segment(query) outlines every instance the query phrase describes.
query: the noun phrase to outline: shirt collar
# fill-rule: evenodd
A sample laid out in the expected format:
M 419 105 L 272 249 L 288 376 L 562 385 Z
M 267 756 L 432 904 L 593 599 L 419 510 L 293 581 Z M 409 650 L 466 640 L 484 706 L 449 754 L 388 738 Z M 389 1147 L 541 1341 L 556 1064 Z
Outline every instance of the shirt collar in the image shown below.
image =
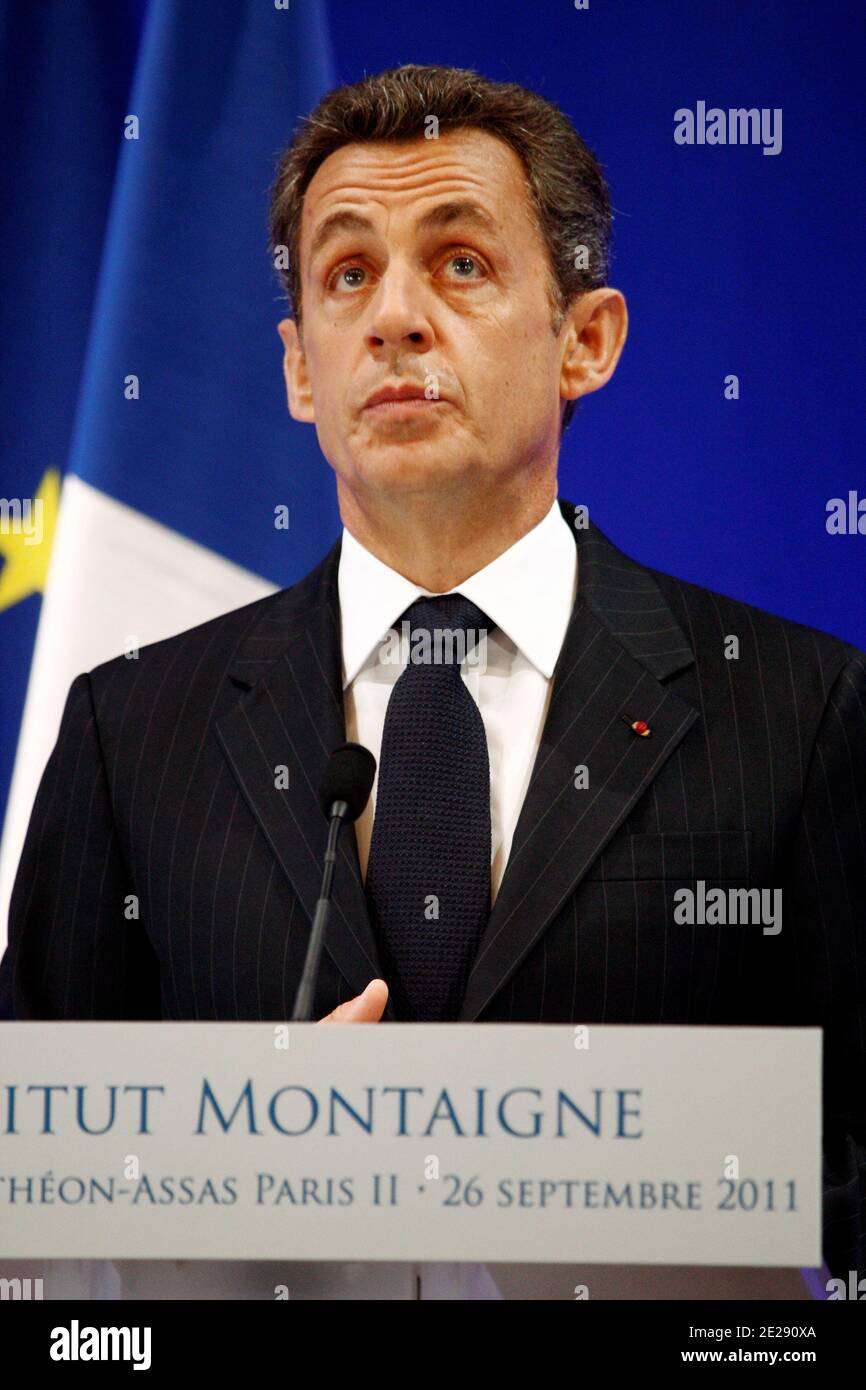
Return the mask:
M 577 545 L 555 499 L 546 516 L 530 531 L 482 569 L 448 592 L 460 592 L 477 605 L 548 680 L 552 676 L 575 600 L 577 569 Z M 343 528 L 338 581 L 341 616 L 344 689 L 351 684 L 386 633 L 415 599 L 430 593 L 384 564 Z

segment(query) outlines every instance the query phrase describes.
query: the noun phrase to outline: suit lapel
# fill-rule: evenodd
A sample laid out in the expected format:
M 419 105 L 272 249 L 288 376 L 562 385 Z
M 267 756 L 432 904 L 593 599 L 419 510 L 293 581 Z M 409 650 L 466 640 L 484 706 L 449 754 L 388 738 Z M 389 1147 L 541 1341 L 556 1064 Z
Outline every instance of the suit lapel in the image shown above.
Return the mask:
M 346 739 L 343 705 L 338 585 L 339 540 L 316 570 L 294 587 L 281 592 L 255 625 L 238 652 L 229 674 L 234 683 L 249 692 L 217 725 L 218 738 L 249 807 L 259 823 L 311 922 L 319 893 L 327 826 L 318 802 L 318 789 L 330 751 Z M 341 833 L 325 947 L 354 993 L 360 993 L 381 971 L 362 884 L 354 827 L 345 827 Z M 288 771 L 288 788 L 275 786 L 276 770 L 284 765 Z M 394 1018 L 390 1000 L 384 1016 Z
M 692 650 L 652 575 L 621 552 L 591 523 L 588 529 L 574 532 L 578 546 L 578 596 L 555 671 L 551 702 L 533 772 L 515 832 L 507 867 L 471 973 L 459 1020 L 475 1020 L 536 943 L 696 719 L 699 712 L 664 686 L 663 680 L 694 662 Z M 622 718 L 645 720 L 651 727 L 650 737 L 638 737 Z M 583 764 L 588 768 L 589 784 L 584 790 L 575 788 L 576 769 Z M 574 506 L 559 501 L 565 519 L 573 525 Z

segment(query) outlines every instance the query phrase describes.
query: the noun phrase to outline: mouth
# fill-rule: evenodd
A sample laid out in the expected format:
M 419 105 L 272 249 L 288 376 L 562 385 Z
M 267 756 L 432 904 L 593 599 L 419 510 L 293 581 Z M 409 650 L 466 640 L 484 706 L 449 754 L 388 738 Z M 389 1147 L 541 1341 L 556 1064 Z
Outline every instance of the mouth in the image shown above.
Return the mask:
M 369 416 L 389 417 L 398 419 L 409 418 L 431 412 L 448 403 L 443 398 L 426 398 L 423 387 L 408 384 L 389 387 L 382 387 L 371 395 L 364 404 L 362 413 Z
M 424 398 L 406 398 L 393 400 L 385 400 L 364 408 L 364 415 L 368 417 L 400 420 L 419 417 L 428 417 L 436 413 L 435 408 L 446 404 L 440 400 L 428 400 Z

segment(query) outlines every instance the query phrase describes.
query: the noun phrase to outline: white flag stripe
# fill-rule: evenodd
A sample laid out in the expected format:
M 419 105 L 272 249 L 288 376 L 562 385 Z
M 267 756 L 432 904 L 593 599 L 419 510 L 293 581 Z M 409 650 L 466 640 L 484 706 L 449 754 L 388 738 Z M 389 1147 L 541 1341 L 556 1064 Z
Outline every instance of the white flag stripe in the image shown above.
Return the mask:
M 43 770 L 55 742 L 68 689 L 76 675 L 120 654 L 132 639 L 140 646 L 175 634 L 273 592 L 277 586 L 106 495 L 70 473 L 65 478 L 46 591 L 39 622 L 0 851 L 0 953 L 6 944 L 11 892 L 35 796 Z

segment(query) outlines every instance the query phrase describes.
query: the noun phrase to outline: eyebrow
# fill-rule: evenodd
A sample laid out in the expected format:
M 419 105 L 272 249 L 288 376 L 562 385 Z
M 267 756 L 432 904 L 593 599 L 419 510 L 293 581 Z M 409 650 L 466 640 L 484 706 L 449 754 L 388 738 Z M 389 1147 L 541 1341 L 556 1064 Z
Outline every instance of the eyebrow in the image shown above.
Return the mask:
M 459 221 L 473 223 L 499 239 L 496 221 L 477 204 L 469 200 L 453 200 L 435 207 L 421 217 L 417 225 L 419 231 L 440 229 Z M 314 258 L 330 240 L 340 232 L 374 232 L 375 228 L 369 219 L 355 212 L 346 210 L 335 212 L 325 218 L 316 231 L 311 245 L 310 258 Z
M 419 220 L 418 227 L 421 231 L 445 227 L 456 221 L 473 222 L 493 234 L 497 234 L 497 225 L 494 219 L 477 204 L 470 200 L 452 200 L 452 201 L 438 205 L 427 213 Z
M 314 236 L 311 247 L 310 255 L 311 260 L 333 236 L 342 231 L 366 232 L 374 230 L 372 223 L 366 218 L 359 214 L 348 211 L 338 211 L 325 218 L 318 228 Z

